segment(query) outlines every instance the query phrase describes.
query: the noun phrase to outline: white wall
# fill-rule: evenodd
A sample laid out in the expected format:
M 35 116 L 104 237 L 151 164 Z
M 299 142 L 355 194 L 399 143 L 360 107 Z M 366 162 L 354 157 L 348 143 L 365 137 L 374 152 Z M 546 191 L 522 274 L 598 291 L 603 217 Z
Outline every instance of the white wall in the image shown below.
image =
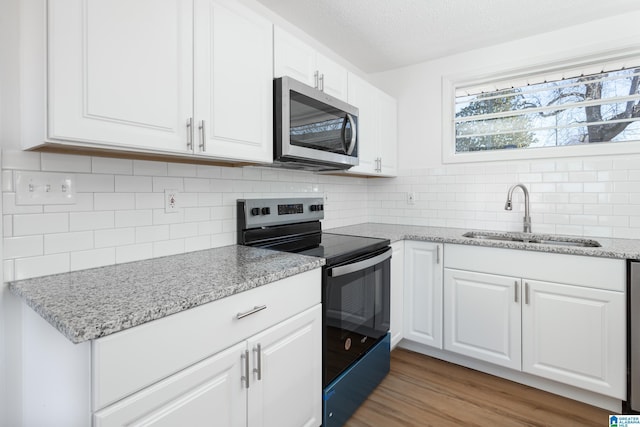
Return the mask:
M 0 149 L 9 139 L 15 139 L 15 128 L 9 124 L 18 120 L 18 107 L 12 100 L 16 100 L 18 88 L 18 69 L 16 65 L 19 52 L 18 33 L 17 9 L 19 4 L 19 0 L 2 0 L 0 4 Z M 18 424 L 17 419 L 9 417 L 9 409 L 18 401 L 16 396 L 19 392 L 15 373 L 8 370 L 8 358 L 20 359 L 20 351 L 9 353 L 8 348 L 16 345 L 16 334 L 10 334 L 9 318 L 6 314 L 11 308 L 8 303 L 10 296 L 3 283 L 0 287 L 0 425 L 12 426 Z M 2 258 L 2 246 L 0 246 L 0 258 Z M 2 212 L 2 206 L 0 200 L 0 217 Z M 11 367 L 15 368 L 19 366 L 14 363 Z M 0 188 L 3 183 L 0 176 Z M 0 265 L 0 274 L 3 269 Z
M 371 215 L 370 220 L 378 222 L 506 230 L 520 230 L 522 223 L 522 205 L 514 206 L 514 212 L 505 212 L 503 208 L 509 186 L 518 182 L 524 182 L 532 192 L 532 214 L 534 231 L 625 238 L 640 238 L 640 155 L 530 160 L 458 164 L 442 164 L 442 77 L 474 73 L 488 75 L 600 54 L 635 45 L 640 39 L 640 12 L 632 13 L 448 57 L 372 76 L 372 80 L 398 99 L 399 153 L 400 178 L 390 181 L 370 182 L 369 192 Z M 417 204 L 412 206 L 406 204 L 406 191 L 417 192 Z

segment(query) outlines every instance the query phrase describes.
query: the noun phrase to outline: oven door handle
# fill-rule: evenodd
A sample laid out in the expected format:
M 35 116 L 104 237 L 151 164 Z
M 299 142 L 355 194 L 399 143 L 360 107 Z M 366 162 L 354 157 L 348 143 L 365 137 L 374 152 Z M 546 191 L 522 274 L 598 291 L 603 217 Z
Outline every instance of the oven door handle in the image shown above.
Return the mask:
M 328 269 L 328 275 L 332 277 L 337 277 L 352 273 L 363 270 L 370 267 L 374 266 L 390 258 L 392 254 L 392 249 L 390 248 L 383 253 L 367 259 L 357 262 L 349 264 L 342 266 L 335 267 Z

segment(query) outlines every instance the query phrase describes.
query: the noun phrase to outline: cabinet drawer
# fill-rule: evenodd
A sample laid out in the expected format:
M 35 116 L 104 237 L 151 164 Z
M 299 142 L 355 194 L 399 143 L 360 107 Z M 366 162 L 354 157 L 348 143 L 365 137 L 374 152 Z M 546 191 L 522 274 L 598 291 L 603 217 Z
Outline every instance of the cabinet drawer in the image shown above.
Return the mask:
M 197 307 L 160 319 L 93 341 L 92 346 L 93 393 L 93 411 L 97 410 L 239 342 L 320 302 L 321 298 L 321 269 L 316 269 Z M 264 305 L 265 309 L 240 319 L 236 315 Z
M 624 291 L 626 284 L 626 261 L 617 259 L 519 250 L 462 245 L 446 244 L 444 251 L 444 266 L 448 268 L 540 280 L 617 291 Z

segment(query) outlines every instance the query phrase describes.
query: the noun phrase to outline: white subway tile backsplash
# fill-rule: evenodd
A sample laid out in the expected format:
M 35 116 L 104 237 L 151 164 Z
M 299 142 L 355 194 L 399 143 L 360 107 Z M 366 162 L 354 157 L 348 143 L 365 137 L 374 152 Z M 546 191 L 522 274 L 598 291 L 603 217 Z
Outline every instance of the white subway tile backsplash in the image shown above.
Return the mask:
M 549 160 L 447 165 L 430 169 L 401 170 L 397 178 L 371 180 L 260 167 L 240 168 L 77 156 L 3 151 L 2 166 L 4 215 L 5 277 L 13 279 L 136 260 L 233 244 L 236 238 L 236 199 L 258 197 L 326 196 L 324 229 L 368 221 L 376 222 L 518 231 L 522 229 L 523 196 L 521 192 L 514 193 L 514 212 L 503 211 L 508 188 L 518 182 L 526 183 L 531 193 L 531 211 L 534 232 L 542 232 L 607 237 L 640 238 L 640 156 L 614 158 Z M 75 173 L 77 181 L 77 201 L 75 205 L 16 206 L 12 182 L 14 170 L 56 170 Z M 166 214 L 164 206 L 164 189 L 179 190 L 179 212 Z M 406 192 L 416 193 L 416 204 L 407 205 Z
M 153 192 L 153 187 L 152 178 L 147 176 L 137 176 L 115 175 L 115 192 L 132 192 L 136 193 Z
M 44 235 L 44 253 L 47 254 L 63 253 L 68 252 L 81 251 L 91 249 L 94 247 L 94 231 L 83 231 L 81 232 L 57 233 Z
M 135 227 L 135 243 L 143 243 L 160 241 L 169 239 L 169 225 L 153 225 L 155 226 L 139 227 Z
M 76 193 L 75 200 L 75 204 L 51 205 L 44 205 L 44 212 L 71 212 L 92 211 L 94 208 L 94 193 Z
M 168 167 L 167 163 L 161 162 L 150 161 L 140 160 L 133 160 L 133 169 L 134 175 L 159 176 L 167 176 L 168 172 Z
M 222 168 L 217 166 L 205 165 L 196 165 L 197 174 L 196 172 L 197 177 L 204 178 L 221 178 L 221 172 Z
M 153 217 L 153 210 L 146 209 L 144 210 L 124 210 L 115 212 L 115 227 L 119 228 L 122 227 L 132 227 L 149 226 L 154 224 Z
M 49 153 L 41 153 L 41 171 L 49 171 L 89 173 L 91 172 L 91 157 L 76 155 Z
M 153 192 L 162 192 L 165 190 L 177 190 L 183 193 L 184 189 L 184 182 L 183 178 L 173 177 L 153 177 Z
M 157 209 L 164 208 L 164 192 L 162 193 L 136 193 L 135 198 L 135 209 Z
M 159 257 L 173 255 L 183 253 L 185 252 L 185 244 L 184 239 L 175 239 L 177 240 L 172 240 L 157 242 L 153 242 L 153 257 Z
M 168 176 L 183 177 L 197 177 L 197 165 L 184 163 L 168 163 Z
M 16 194 L 14 193 L 6 192 L 2 194 L 2 210 L 4 214 L 16 214 L 39 213 L 43 213 L 43 205 L 16 205 Z
M 133 175 L 133 160 L 102 157 L 92 157 L 92 173 L 106 173 L 126 175 Z
M 152 258 L 153 256 L 153 246 L 150 242 L 145 244 L 141 244 L 122 246 L 116 248 L 116 263 L 123 263 L 137 261 Z
M 94 210 L 120 210 L 135 209 L 135 198 L 133 193 L 96 193 L 94 196 Z
M 87 192 L 91 193 L 100 192 L 114 192 L 115 188 L 114 179 L 114 175 L 98 174 L 76 174 L 76 190 L 78 193 Z
M 192 192 L 194 193 L 205 192 L 205 193 L 210 191 L 210 179 L 202 178 L 184 178 L 184 188 L 186 192 Z
M 171 224 L 169 227 L 169 239 L 178 239 L 188 237 L 193 237 L 198 235 L 198 227 L 197 223 L 182 223 L 178 224 Z
M 131 245 L 136 242 L 136 235 L 135 228 L 131 227 L 129 228 L 118 228 L 111 230 L 97 230 L 94 232 L 95 248 L 112 247 Z
M 51 233 L 64 232 L 69 231 L 69 214 L 63 213 L 44 213 L 42 214 L 21 214 L 13 215 L 13 235 L 16 236 L 35 235 Z
M 100 249 L 97 249 L 85 251 L 72 252 L 70 259 L 70 268 L 72 271 L 92 268 L 115 264 L 115 248 L 104 248 Z
M 197 236 L 193 237 L 185 238 L 185 251 L 188 252 L 207 249 L 211 248 L 211 236 L 207 235 L 202 236 Z
M 3 254 L 5 259 L 10 259 L 43 255 L 44 250 L 43 239 L 43 235 L 37 235 L 35 236 L 9 237 L 4 239 L 4 250 Z
M 13 180 L 14 176 L 14 172 L 11 170 L 6 170 L 2 171 L 2 192 L 13 192 L 14 190 L 14 182 Z
M 98 230 L 101 229 L 113 228 L 115 223 L 114 219 L 115 215 L 114 211 L 96 211 L 92 212 L 73 212 L 69 213 L 69 227 L 70 231 Z
M 18 280 L 35 277 L 62 273 L 70 271 L 70 253 L 57 254 L 16 259 L 14 262 L 13 271 L 13 276 L 10 280 Z

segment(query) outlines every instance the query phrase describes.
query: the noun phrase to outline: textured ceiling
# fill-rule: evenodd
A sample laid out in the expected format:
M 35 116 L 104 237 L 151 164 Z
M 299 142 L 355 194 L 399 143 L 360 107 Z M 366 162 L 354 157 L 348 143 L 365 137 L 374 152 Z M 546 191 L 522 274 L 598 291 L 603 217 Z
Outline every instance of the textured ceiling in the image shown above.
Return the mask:
M 262 4 L 309 34 L 366 72 L 383 71 L 461 52 L 553 30 L 631 11 L 640 10 L 640 0 L 362 0 L 257 0 Z

